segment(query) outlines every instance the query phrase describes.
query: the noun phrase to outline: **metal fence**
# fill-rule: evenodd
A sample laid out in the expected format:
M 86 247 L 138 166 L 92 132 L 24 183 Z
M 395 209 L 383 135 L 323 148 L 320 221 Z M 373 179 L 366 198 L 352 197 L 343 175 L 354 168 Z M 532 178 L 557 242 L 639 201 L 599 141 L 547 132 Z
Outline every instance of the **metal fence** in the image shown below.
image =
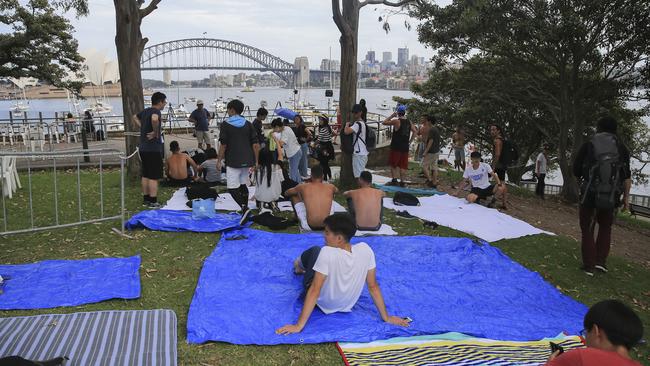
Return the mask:
M 630 203 L 633 204 L 645 207 L 650 208 L 650 196 L 633 194 L 630 194 Z M 545 194 L 550 195 L 559 195 L 561 192 L 562 186 L 558 185 L 546 184 L 545 187 Z M 535 191 L 536 186 L 536 182 L 521 182 L 521 186 L 531 191 Z
M 90 149 L 83 150 L 44 152 L 0 152 L 0 195 L 2 195 L 2 229 L 0 235 L 7 235 L 40 231 L 113 220 L 120 220 L 120 231 L 124 233 L 123 223 L 125 219 L 125 161 L 122 157 L 122 152 L 114 149 Z M 98 160 L 98 168 L 97 179 L 93 183 L 97 186 L 99 197 L 98 215 L 84 216 L 81 188 L 81 171 L 80 162 L 87 154 Z M 53 217 L 44 218 L 49 222 L 43 225 L 35 224 L 35 197 L 42 197 L 46 194 L 42 190 L 34 191 L 33 183 L 35 171 L 52 172 L 51 177 Z M 105 203 L 107 199 L 113 201 L 115 197 L 106 197 L 105 188 L 105 170 L 104 161 L 111 158 L 119 160 L 120 185 L 119 190 L 119 212 L 112 214 L 105 213 Z M 17 194 L 21 186 L 21 179 L 26 182 L 28 202 L 29 222 L 25 227 L 17 227 L 12 220 L 11 212 L 15 217 L 17 212 L 25 207 L 14 207 L 10 213 L 9 204 L 14 190 Z M 63 186 L 59 179 L 61 166 L 57 165 L 57 161 L 62 162 L 76 161 L 76 186 Z M 78 209 L 78 216 L 65 211 L 67 206 L 59 202 L 60 193 L 65 191 L 69 193 L 76 188 L 76 205 Z M 49 168 L 43 168 L 43 163 L 39 164 L 38 170 L 32 168 L 32 159 L 44 160 L 49 163 Z M 21 177 L 15 168 L 17 160 L 23 160 L 26 168 Z M 72 220 L 64 223 L 61 218 L 63 212 L 76 217 Z

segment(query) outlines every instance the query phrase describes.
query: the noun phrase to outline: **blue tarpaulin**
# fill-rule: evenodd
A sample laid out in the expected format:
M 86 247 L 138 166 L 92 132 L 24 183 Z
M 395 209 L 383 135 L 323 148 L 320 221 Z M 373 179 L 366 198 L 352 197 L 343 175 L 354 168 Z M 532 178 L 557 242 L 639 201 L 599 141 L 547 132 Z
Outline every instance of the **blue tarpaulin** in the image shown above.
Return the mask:
M 501 340 L 538 340 L 545 337 L 552 337 L 563 331 L 576 335 L 582 328 L 582 320 L 587 310 L 585 306 L 562 294 L 538 275 L 513 261 L 498 249 L 487 244 L 478 244 L 466 238 L 447 238 L 422 236 L 406 237 L 375 237 L 355 238 L 353 242 L 367 242 L 375 252 L 378 279 L 389 314 L 413 318 L 409 329 L 383 323 L 366 288 L 352 312 L 326 315 L 316 308 L 302 333 L 282 337 L 274 333 L 276 328 L 297 322 L 301 307 L 302 278 L 292 273 L 292 261 L 310 246 L 324 244 L 323 234 L 277 234 L 243 228 L 225 234 L 214 251 L 205 261 L 190 308 L 188 318 L 188 342 L 222 341 L 237 344 L 287 344 L 331 342 L 335 341 L 364 342 L 393 337 L 443 333 L 453 331 L 479 337 Z M 245 240 L 226 240 L 234 235 L 245 235 Z
M 286 118 L 292 121 L 298 113 L 290 109 L 286 108 L 276 108 L 274 112 L 275 114 L 284 118 Z
M 127 229 L 132 229 L 145 227 L 150 230 L 178 232 L 182 231 L 203 232 L 217 232 L 233 228 L 238 227 L 241 216 L 235 213 L 230 213 L 226 214 L 218 213 L 215 218 L 193 219 L 192 212 L 188 211 L 162 210 L 147 210 L 136 214 L 124 224 Z
M 9 277 L 0 296 L 0 309 L 4 310 L 21 309 L 33 309 L 50 308 L 64 306 L 74 306 L 98 302 L 114 298 L 133 299 L 140 297 L 140 284 L 139 269 L 141 260 L 139 255 L 126 258 L 104 258 L 84 260 L 48 260 L 29 264 L 11 265 L 0 265 L 0 275 L 4 278 Z
M 415 195 L 442 195 L 446 193 L 444 193 L 432 188 L 420 188 L 402 187 L 398 186 L 378 185 L 376 183 L 375 187 L 382 190 L 386 192 L 400 192 L 407 193 Z

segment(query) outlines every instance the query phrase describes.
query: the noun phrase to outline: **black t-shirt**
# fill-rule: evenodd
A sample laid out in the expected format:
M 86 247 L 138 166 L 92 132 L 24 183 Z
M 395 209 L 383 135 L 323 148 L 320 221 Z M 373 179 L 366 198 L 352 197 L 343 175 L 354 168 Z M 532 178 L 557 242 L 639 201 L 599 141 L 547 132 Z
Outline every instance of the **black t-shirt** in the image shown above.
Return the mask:
M 291 127 L 297 139 L 299 144 L 303 144 L 307 142 L 308 140 L 308 135 L 306 129 L 305 123 L 301 123 L 300 126 Z
M 226 166 L 234 168 L 243 168 L 255 166 L 255 157 L 252 145 L 258 143 L 257 136 L 255 129 L 251 123 L 246 121 L 243 127 L 236 127 L 226 122 L 222 124 L 220 130 L 219 141 L 226 146 L 225 158 Z
M 153 132 L 152 117 L 154 114 L 158 116 L 159 125 L 158 130 L 162 129 L 162 121 L 161 112 L 158 108 L 149 107 L 137 114 L 137 117 L 140 121 L 141 126 L 140 129 L 140 139 L 139 150 L 145 152 L 164 152 L 164 145 L 161 132 L 159 133 L 160 137 L 149 140 L 147 137 L 147 133 Z
M 409 120 L 405 118 L 400 118 L 400 125 L 399 129 L 393 131 L 391 143 L 391 149 L 402 152 L 409 152 L 410 137 L 411 129 L 411 124 Z
M 428 133 L 428 138 L 427 143 L 432 140 L 432 142 L 430 149 L 425 153 L 434 154 L 439 153 L 440 151 L 440 133 L 439 129 L 435 126 L 432 126 Z

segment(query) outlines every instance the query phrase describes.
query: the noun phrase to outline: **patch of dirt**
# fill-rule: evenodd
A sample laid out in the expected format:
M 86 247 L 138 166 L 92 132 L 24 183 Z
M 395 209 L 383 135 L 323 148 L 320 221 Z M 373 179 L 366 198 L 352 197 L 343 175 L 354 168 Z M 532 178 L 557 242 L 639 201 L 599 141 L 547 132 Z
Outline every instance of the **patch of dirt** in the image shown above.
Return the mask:
M 529 223 L 538 228 L 571 238 L 576 241 L 576 246 L 580 246 L 581 231 L 579 226 L 577 205 L 571 205 L 561 202 L 557 197 L 547 197 L 546 201 L 535 197 L 526 197 L 510 193 L 508 197 L 509 208 L 500 211 Z M 611 254 L 622 257 L 650 269 L 650 251 L 647 247 L 650 243 L 650 230 L 634 226 L 620 220 L 616 220 L 612 228 L 612 235 Z M 457 190 L 450 187 L 459 183 L 448 181 L 443 173 L 437 190 L 448 193 L 453 195 Z M 425 179 L 414 170 L 409 170 L 407 180 L 412 183 L 408 186 L 423 187 Z M 377 170 L 377 174 L 390 176 L 390 170 L 386 168 Z M 468 192 L 461 192 L 459 197 L 464 197 Z

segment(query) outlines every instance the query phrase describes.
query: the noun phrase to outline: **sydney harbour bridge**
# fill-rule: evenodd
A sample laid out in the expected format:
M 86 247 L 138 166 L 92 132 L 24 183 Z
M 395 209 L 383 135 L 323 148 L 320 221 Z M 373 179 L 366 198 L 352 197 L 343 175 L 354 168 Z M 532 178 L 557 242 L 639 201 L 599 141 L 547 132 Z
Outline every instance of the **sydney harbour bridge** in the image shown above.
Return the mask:
M 306 64 L 301 62 L 291 63 L 258 48 L 241 43 L 227 40 L 203 38 L 193 38 L 170 41 L 146 47 L 143 51 L 141 61 L 141 71 L 162 70 L 245 70 L 265 72 L 273 72 L 290 86 L 295 87 L 304 85 L 310 77 L 328 75 L 330 71 L 316 70 L 309 70 Z M 332 71 L 334 77 L 338 77 L 338 71 Z

